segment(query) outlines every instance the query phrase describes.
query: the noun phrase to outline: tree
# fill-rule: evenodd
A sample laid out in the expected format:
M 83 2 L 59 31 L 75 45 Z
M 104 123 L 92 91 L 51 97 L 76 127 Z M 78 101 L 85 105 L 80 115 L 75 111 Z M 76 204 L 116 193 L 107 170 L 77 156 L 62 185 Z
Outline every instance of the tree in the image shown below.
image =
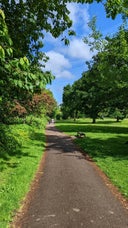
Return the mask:
M 67 36 L 62 39 L 68 44 L 68 40 L 67 39 L 68 35 L 74 34 L 74 32 L 70 29 L 72 25 L 72 22 L 69 16 L 69 11 L 67 7 L 67 3 L 73 2 L 80 3 L 90 3 L 90 4 L 94 2 L 94 0 L 65 0 L 61 1 L 55 0 L 48 1 L 40 0 L 36 1 L 30 0 L 22 1 L 24 0 L 17 0 L 19 1 L 14 0 L 8 1 L 10 0 L 1 0 L 0 7 L 5 12 L 6 20 L 7 25 L 9 29 L 9 33 L 13 41 L 15 49 L 14 52 L 14 57 L 29 56 L 29 59 L 35 63 L 38 59 L 46 59 L 44 54 L 40 50 L 43 46 L 43 40 L 45 32 L 50 32 L 53 37 L 57 37 L 65 31 L 67 31 Z M 122 13 L 123 14 L 128 15 L 128 8 L 127 1 L 121 0 L 112 0 L 114 1 L 108 0 L 105 1 L 101 0 L 96 0 L 96 2 L 104 4 L 106 12 L 106 16 L 110 17 L 115 18 L 118 13 Z
M 13 44 L 11 39 L 8 33 L 8 30 L 7 26 L 5 22 L 5 16 L 2 10 L 0 10 L 0 104 L 1 116 L 0 114 L 1 121 L 5 121 L 5 120 L 9 113 L 14 100 L 21 101 L 25 99 L 30 99 L 33 93 L 38 92 L 40 92 L 46 85 L 49 82 L 55 77 L 49 72 L 43 73 L 38 67 L 35 72 L 33 67 L 31 70 L 31 66 L 28 59 L 27 60 L 26 56 L 18 58 L 14 58 L 13 53 Z M 8 109 L 6 107 L 7 105 Z
M 98 74 L 102 77 L 105 90 L 105 86 L 107 91 L 109 91 L 109 100 L 107 106 L 108 106 L 110 110 L 120 110 L 121 113 L 126 113 L 126 112 L 128 105 L 127 99 L 128 93 L 128 79 L 127 75 L 128 75 L 127 69 L 128 59 L 128 32 L 126 28 L 125 30 L 125 24 L 122 25 L 117 33 L 112 36 L 114 37 L 109 37 L 103 38 L 99 31 L 96 30 L 96 18 L 92 18 L 94 19 L 89 23 L 90 28 L 92 29 L 92 33 L 88 36 L 92 39 L 91 40 L 86 37 L 85 39 L 84 37 L 84 42 L 88 43 L 90 46 L 91 51 L 96 49 L 98 52 L 92 59 L 91 61 L 87 63 L 90 71 L 93 69 L 93 73 L 95 68 Z
M 88 64 L 88 68 L 89 68 L 88 72 L 84 72 L 79 80 L 75 82 L 70 90 L 71 91 L 75 92 L 76 100 L 78 99 L 78 103 L 76 102 L 76 110 L 86 114 L 92 118 L 94 124 L 100 113 L 107 109 L 111 112 L 113 111 L 116 115 L 118 121 L 120 117 L 125 116 L 128 109 L 128 103 L 127 99 L 128 95 L 128 67 L 127 69 L 128 61 L 128 31 L 122 26 L 116 34 L 112 37 L 106 37 L 101 49 L 99 44 L 102 42 L 101 36 L 98 35 L 101 34 L 97 32 L 94 26 L 93 29 L 93 39 L 90 44 L 92 49 L 96 46 L 99 51 L 92 59 Z M 70 106 L 70 111 L 74 106 L 73 101 L 69 104 L 67 102 L 71 96 L 71 92 L 66 97 L 67 110 Z
M 116 34 L 111 38 L 106 37 L 107 42 L 108 42 L 104 49 L 104 50 L 100 55 L 100 61 L 98 65 L 99 68 L 101 72 L 105 75 L 106 81 L 105 83 L 108 84 L 111 89 L 112 97 L 109 103 L 111 107 L 117 109 L 122 110 L 122 112 L 126 112 L 125 111 L 128 107 L 128 103 L 127 99 L 128 93 L 128 71 L 127 67 L 128 63 L 128 31 L 126 31 L 123 25 Z
M 85 114 L 92 118 L 93 122 L 94 124 L 99 115 L 99 113 L 103 111 L 107 104 L 107 101 L 110 96 L 109 90 L 104 87 L 108 87 L 103 83 L 103 79 L 100 74 L 96 68 L 94 68 L 90 70 L 92 71 L 84 72 L 82 75 L 77 84 L 78 84 L 77 88 L 79 95 L 79 110 L 80 112 Z
M 24 102 L 24 106 L 30 115 L 31 114 L 36 115 L 38 116 L 42 116 L 40 115 L 44 114 L 50 117 L 53 113 L 55 109 L 57 106 L 57 104 L 55 100 L 51 91 L 46 89 L 43 89 L 41 93 L 40 94 L 36 93 L 35 93 L 30 101 Z
M 106 37 L 106 41 L 107 41 L 106 45 L 104 46 L 104 50 L 100 52 L 95 56 L 93 58 L 93 64 L 91 61 L 91 64 L 89 68 L 90 70 L 90 79 L 92 82 L 92 75 L 94 74 L 96 79 L 94 87 L 90 85 L 91 87 L 89 91 L 93 89 L 93 94 L 94 108 L 92 114 L 96 113 L 96 109 L 97 107 L 97 115 L 100 110 L 101 107 L 103 109 L 107 107 L 114 110 L 120 110 L 121 113 L 125 113 L 128 107 L 128 103 L 127 99 L 128 93 L 128 71 L 127 67 L 128 61 L 128 45 L 126 37 L 127 37 L 127 32 L 123 29 L 125 28 L 120 28 L 119 32 L 116 34 L 111 38 Z M 99 105 L 98 109 L 97 103 L 98 101 Z
M 71 108 L 71 102 L 70 98 L 71 94 L 71 87 L 69 84 L 63 88 L 63 102 L 61 108 L 63 114 L 63 118 L 66 119 L 71 116 L 71 111 L 72 113 Z
M 66 119 L 69 117 L 74 118 L 74 122 L 77 117 L 77 112 L 78 114 L 77 107 L 78 101 L 76 91 L 74 87 L 68 84 L 68 85 L 64 87 L 63 98 L 63 104 L 61 108 L 63 113 L 63 118 Z

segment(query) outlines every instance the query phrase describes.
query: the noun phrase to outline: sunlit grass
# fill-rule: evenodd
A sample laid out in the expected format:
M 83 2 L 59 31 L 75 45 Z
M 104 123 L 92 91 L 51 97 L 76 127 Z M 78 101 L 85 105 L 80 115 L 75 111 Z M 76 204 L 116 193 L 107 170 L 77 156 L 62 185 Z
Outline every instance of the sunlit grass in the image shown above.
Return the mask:
M 66 121 L 61 121 L 56 124 L 57 127 L 66 133 L 71 135 L 75 135 L 79 131 L 84 132 L 87 136 L 84 138 L 76 139 L 75 142 L 87 153 L 88 153 L 97 164 L 120 190 L 123 195 L 128 199 L 128 144 L 125 143 L 128 141 L 128 118 L 118 123 L 113 119 L 109 119 L 102 120 L 98 120 L 96 124 L 92 124 L 90 119 L 81 119 L 75 122 L 70 120 L 67 124 Z
M 35 127 L 24 124 L 19 125 L 14 125 L 10 126 L 11 133 L 20 144 L 23 146 L 17 150 L 10 152 L 6 151 L 6 156 L 2 156 L 0 153 L 0 166 L 1 170 L 0 181 L 0 228 L 4 228 L 8 227 L 8 225 L 12 218 L 13 214 L 17 208 L 19 208 L 21 202 L 29 190 L 31 181 L 33 180 L 35 174 L 43 153 L 45 145 L 45 141 L 44 128 Z

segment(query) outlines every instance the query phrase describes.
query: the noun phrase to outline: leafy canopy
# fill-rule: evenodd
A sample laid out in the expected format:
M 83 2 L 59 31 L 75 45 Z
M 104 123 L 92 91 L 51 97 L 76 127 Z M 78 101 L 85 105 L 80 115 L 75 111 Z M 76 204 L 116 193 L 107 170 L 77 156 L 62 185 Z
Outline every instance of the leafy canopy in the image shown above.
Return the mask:
M 81 78 L 75 82 L 71 87 L 67 86 L 68 92 L 65 89 L 63 96 L 67 98 L 63 100 L 63 112 L 68 109 L 70 110 L 74 108 L 73 102 L 68 103 L 67 100 L 71 101 L 72 93 L 75 93 L 75 98 L 78 102 L 76 106 L 76 110 L 87 115 L 93 119 L 93 123 L 97 119 L 99 115 L 107 110 L 108 115 L 113 112 L 115 115 L 126 116 L 128 108 L 128 103 L 127 99 L 128 95 L 128 42 L 128 31 L 123 24 L 117 33 L 110 37 L 103 38 L 101 34 L 96 30 L 95 23 L 95 18 L 90 24 L 92 32 L 89 38 L 84 38 L 84 42 L 89 43 L 91 50 L 97 49 L 98 52 L 95 54 L 90 62 L 88 62 L 88 71 L 83 73 Z M 71 116 L 69 111 L 68 117 Z M 116 117 L 119 119 L 119 116 Z
M 0 103 L 2 115 L 0 116 L 4 116 L 5 112 L 10 111 L 5 107 L 10 104 L 8 103 L 13 103 L 14 99 L 22 100 L 26 99 L 31 95 L 36 92 L 40 92 L 46 85 L 46 84 L 51 82 L 51 80 L 55 77 L 49 72 L 45 72 L 45 73 L 36 65 L 32 66 L 26 56 L 17 58 L 13 56 L 13 43 L 10 37 L 8 32 L 8 28 L 5 21 L 5 17 L 4 13 L 1 9 L 0 11 Z
M 38 59 L 42 59 L 46 60 L 46 56 L 39 50 L 43 47 L 43 39 L 46 32 L 50 32 L 55 38 L 61 35 L 65 31 L 67 31 L 65 36 L 61 39 L 64 40 L 65 44 L 69 44 L 68 36 L 76 34 L 71 30 L 72 22 L 70 16 L 70 11 L 68 10 L 67 3 L 75 2 L 84 4 L 88 3 L 90 4 L 94 2 L 94 0 L 52 0 L 48 1 L 44 0 L 32 1 L 34 0 L 1 0 L 0 7 L 4 11 L 6 18 L 6 22 L 9 29 L 9 33 L 13 41 L 15 49 L 14 50 L 14 56 L 29 56 L 30 60 L 35 62 Z M 127 0 L 95 0 L 99 3 L 101 3 L 104 5 L 106 12 L 106 16 L 111 17 L 114 19 L 118 13 L 122 13 L 123 15 L 128 16 L 128 5 Z

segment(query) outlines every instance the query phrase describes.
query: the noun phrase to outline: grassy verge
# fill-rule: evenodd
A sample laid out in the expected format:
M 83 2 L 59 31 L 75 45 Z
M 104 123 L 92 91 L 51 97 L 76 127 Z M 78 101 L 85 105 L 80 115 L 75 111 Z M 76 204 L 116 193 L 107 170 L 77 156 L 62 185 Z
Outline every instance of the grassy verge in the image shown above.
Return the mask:
M 5 141 L 7 137 L 7 145 L 4 141 L 3 148 L 1 143 L 0 147 L 0 173 L 1 171 L 0 178 L 0 227 L 5 228 L 9 226 L 9 222 L 11 221 L 12 217 L 14 211 L 19 208 L 21 202 L 29 190 L 30 184 L 33 179 L 44 150 L 45 142 L 45 136 L 44 134 L 45 124 L 44 122 L 41 124 L 36 124 L 32 126 L 25 124 L 16 124 L 8 127 L 7 132 L 4 136 L 3 140 Z M 4 126 L 0 126 L 1 128 Z M 5 129 L 3 132 L 5 133 Z
M 59 122 L 55 125 L 62 131 L 71 135 L 75 135 L 79 131 L 84 132 L 87 136 L 84 138 L 80 138 L 75 140 L 78 145 L 87 153 L 90 155 L 97 164 L 106 174 L 110 178 L 114 185 L 118 187 L 121 193 L 128 199 L 128 144 L 125 143 L 128 141 L 128 118 L 118 123 L 112 119 L 98 120 L 96 124 L 92 124 L 90 119 L 83 119 L 75 122 L 71 121 L 66 122 Z

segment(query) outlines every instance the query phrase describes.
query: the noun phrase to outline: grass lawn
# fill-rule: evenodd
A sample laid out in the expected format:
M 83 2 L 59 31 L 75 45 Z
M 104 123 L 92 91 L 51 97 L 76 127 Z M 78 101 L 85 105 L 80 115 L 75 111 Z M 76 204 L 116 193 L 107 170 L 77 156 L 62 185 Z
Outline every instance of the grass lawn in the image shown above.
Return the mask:
M 114 184 L 114 185 L 118 187 L 121 193 L 128 199 L 128 144 L 125 143 L 128 141 L 128 118 L 120 122 L 115 122 L 115 120 L 111 119 L 97 120 L 97 124 L 92 124 L 90 119 L 80 119 L 75 122 L 71 121 L 61 121 L 55 124 L 57 127 L 64 132 L 70 135 L 75 135 L 78 131 L 86 133 L 86 137 L 84 138 L 75 139 L 75 141 L 84 151 L 90 155 L 97 164 L 111 180 Z
M 33 179 L 38 166 L 44 151 L 45 144 L 45 140 L 44 127 L 30 126 L 26 124 L 18 124 L 16 125 L 9 126 L 10 130 L 10 133 L 15 139 L 18 143 L 23 144 L 21 148 L 14 147 L 12 151 L 9 151 L 9 146 L 7 151 L 2 154 L 2 152 L 0 149 L 0 207 L 0 227 L 5 228 L 9 226 L 9 222 L 11 221 L 13 213 L 19 207 L 21 202 L 29 190 L 30 184 Z

